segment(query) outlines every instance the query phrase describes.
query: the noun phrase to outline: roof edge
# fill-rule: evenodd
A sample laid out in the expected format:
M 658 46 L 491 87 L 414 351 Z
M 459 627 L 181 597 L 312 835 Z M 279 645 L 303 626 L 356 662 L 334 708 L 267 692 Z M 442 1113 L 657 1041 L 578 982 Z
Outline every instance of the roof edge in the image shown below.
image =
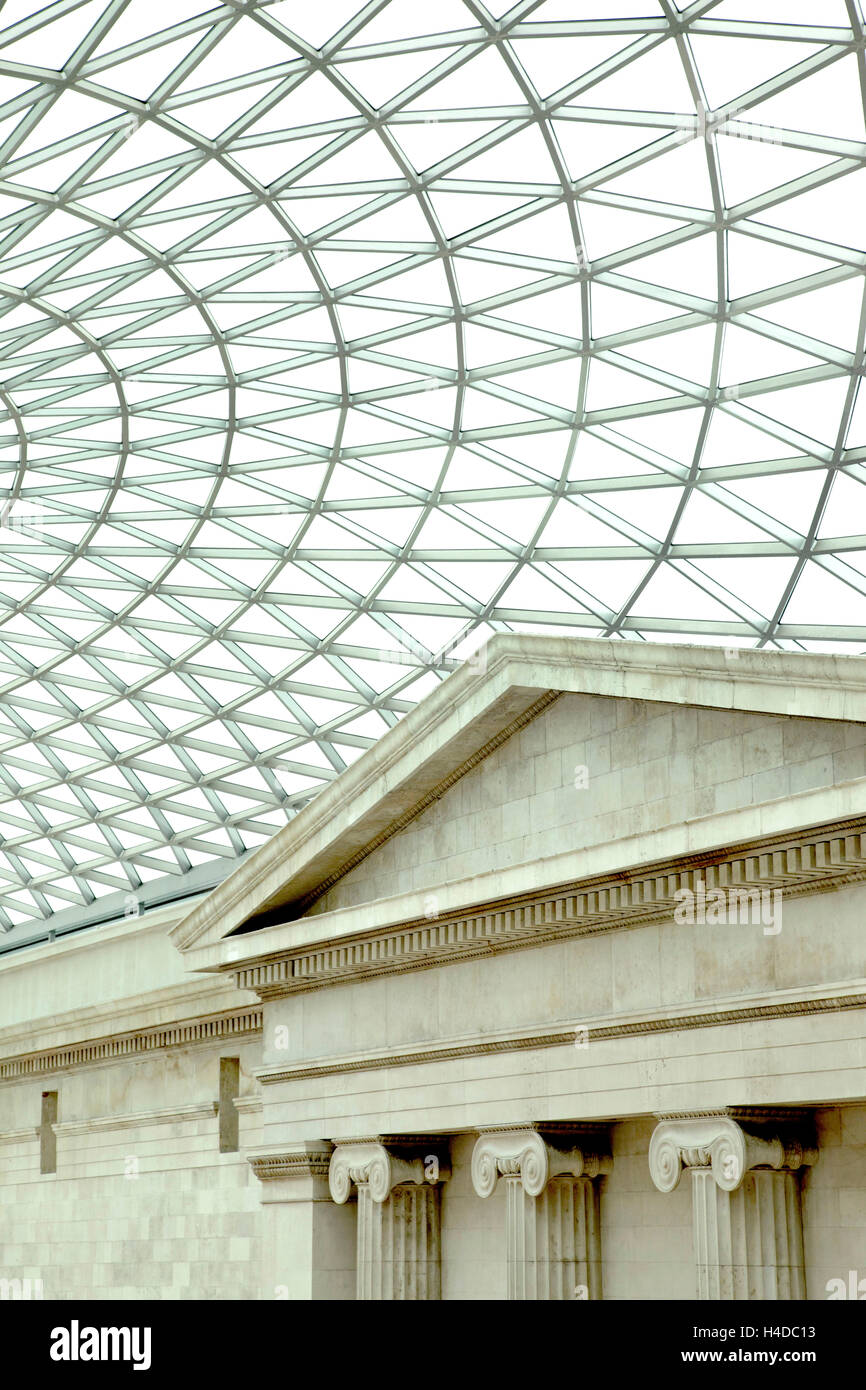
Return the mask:
M 183 952 L 217 925 L 221 938 L 278 899 L 285 906 L 304 895 L 302 871 L 327 854 L 346 863 L 362 844 L 378 838 L 400 803 L 411 786 L 416 804 L 450 771 L 488 744 L 547 693 L 580 693 L 798 717 L 866 722 L 866 657 L 833 656 L 544 635 L 507 633 L 498 634 L 420 703 L 232 873 L 170 931 L 171 940 Z

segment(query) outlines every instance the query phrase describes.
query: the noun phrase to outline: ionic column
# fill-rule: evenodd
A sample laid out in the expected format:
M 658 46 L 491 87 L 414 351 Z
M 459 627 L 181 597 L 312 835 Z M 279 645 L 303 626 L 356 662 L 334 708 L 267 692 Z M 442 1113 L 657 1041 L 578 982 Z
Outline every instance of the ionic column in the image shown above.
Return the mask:
M 510 1131 L 482 1132 L 473 1151 L 471 1169 L 473 1186 L 479 1197 L 490 1197 L 501 1175 L 506 1185 L 507 1297 L 511 1300 L 601 1299 L 601 1257 L 598 1191 L 593 1178 L 609 1168 L 607 1159 L 598 1153 L 575 1147 L 564 1150 L 552 1147 L 535 1129 Z
M 746 1127 L 728 1112 L 662 1118 L 652 1136 L 649 1151 L 650 1172 L 655 1186 L 664 1193 L 675 1189 L 685 1166 L 691 1177 L 697 1298 L 711 1300 L 798 1300 L 806 1297 L 799 1169 L 815 1162 L 818 1153 L 803 1142 L 803 1135 L 782 1124 L 781 1133 L 764 1125 Z
M 402 1158 L 378 1142 L 338 1144 L 330 1161 L 329 1184 L 333 1201 L 340 1205 L 348 1201 L 353 1184 L 357 1189 L 356 1298 L 360 1300 L 439 1300 L 441 1296 L 440 1207 L 441 1182 L 449 1175 L 437 1156 Z

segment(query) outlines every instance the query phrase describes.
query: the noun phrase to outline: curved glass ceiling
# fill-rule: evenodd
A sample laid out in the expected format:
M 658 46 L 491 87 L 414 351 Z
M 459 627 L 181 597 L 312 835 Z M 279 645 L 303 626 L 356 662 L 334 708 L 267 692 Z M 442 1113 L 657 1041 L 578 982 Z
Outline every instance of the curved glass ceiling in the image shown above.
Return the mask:
M 855 652 L 866 634 L 866 392 L 862 387 L 866 248 L 863 12 L 850 0 L 701 0 L 679 11 L 669 0 L 434 0 L 154 4 L 152 0 L 7 0 L 0 16 L 0 469 L 0 779 L 0 927 L 140 891 L 149 883 L 232 860 L 260 843 L 493 631 L 543 629 L 600 636 Z

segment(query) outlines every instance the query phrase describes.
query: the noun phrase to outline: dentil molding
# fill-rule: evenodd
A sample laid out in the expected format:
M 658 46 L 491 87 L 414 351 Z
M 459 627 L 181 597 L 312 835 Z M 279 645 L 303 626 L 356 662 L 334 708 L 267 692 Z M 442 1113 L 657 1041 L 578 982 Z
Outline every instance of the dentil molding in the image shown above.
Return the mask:
M 262 1032 L 262 1009 L 258 1005 L 219 1014 L 188 1019 L 168 1024 L 147 1027 L 130 1032 L 111 1034 L 49 1049 L 6 1057 L 0 1060 L 0 1082 L 14 1081 L 27 1077 L 74 1070 L 86 1066 L 101 1065 L 159 1051 L 251 1038 Z
M 338 983 L 400 973 L 574 937 L 641 926 L 671 917 L 685 894 L 690 900 L 730 901 L 735 923 L 741 924 L 766 901 L 760 894 L 779 894 L 786 898 L 841 888 L 866 878 L 866 821 L 861 818 L 843 825 L 817 827 L 798 836 L 777 836 L 742 846 L 668 860 L 652 866 L 562 886 L 556 891 L 482 904 L 435 920 L 417 919 L 288 952 L 238 968 L 227 966 L 240 990 L 255 992 L 264 1001 L 331 986 Z

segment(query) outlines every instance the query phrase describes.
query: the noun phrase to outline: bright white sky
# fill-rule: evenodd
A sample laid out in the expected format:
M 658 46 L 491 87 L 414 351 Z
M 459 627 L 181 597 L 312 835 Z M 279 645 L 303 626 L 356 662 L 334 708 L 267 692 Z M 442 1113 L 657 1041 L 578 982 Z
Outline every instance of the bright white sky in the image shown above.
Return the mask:
M 255 848 L 495 630 L 552 630 L 593 636 L 858 653 L 866 643 L 866 392 L 863 387 L 866 150 L 863 11 L 851 0 L 702 0 L 680 11 L 666 0 L 434 0 L 295 0 L 204 8 L 195 0 L 8 0 L 0 14 L 0 719 L 0 928 L 77 907 Z

